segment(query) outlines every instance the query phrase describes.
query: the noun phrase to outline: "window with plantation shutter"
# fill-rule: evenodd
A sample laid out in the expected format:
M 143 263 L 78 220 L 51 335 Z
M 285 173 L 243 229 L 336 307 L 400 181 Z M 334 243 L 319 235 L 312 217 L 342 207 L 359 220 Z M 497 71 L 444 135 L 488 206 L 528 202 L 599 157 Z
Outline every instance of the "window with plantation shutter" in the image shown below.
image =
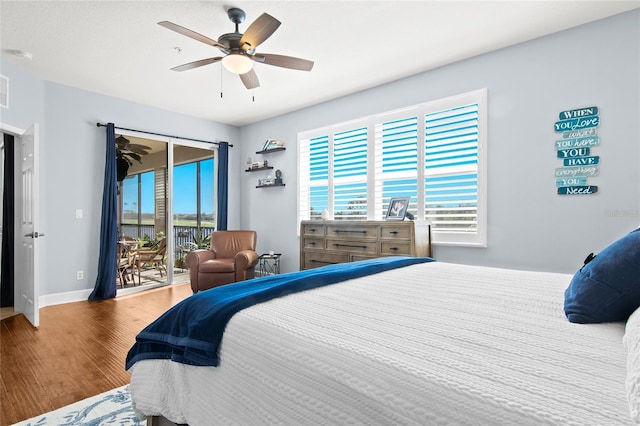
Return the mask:
M 329 207 L 329 138 L 326 134 L 299 142 L 299 170 L 305 173 L 299 173 L 299 185 L 298 198 L 299 212 L 307 219 L 321 219 L 322 210 Z
M 486 246 L 486 88 L 471 92 L 316 130 L 301 133 L 298 138 L 299 156 L 298 184 L 299 220 L 320 218 L 322 210 L 327 208 L 333 220 L 382 220 L 385 216 L 392 197 L 410 197 L 409 213 L 417 220 L 431 221 L 434 244 L 445 244 Z
M 367 127 L 360 127 L 354 129 L 338 132 L 333 135 L 333 219 L 338 220 L 367 220 L 367 181 L 368 137 Z
M 380 215 L 384 216 L 388 209 L 390 199 L 394 197 L 411 197 L 408 211 L 415 215 L 417 210 L 418 168 L 418 118 L 414 116 L 403 116 L 384 121 L 376 124 L 375 150 L 376 178 L 376 199 L 381 200 L 379 211 Z
M 478 234 L 478 104 L 474 103 L 427 113 L 424 120 L 425 130 L 425 178 L 424 182 L 425 200 L 425 218 L 432 223 L 432 234 Z

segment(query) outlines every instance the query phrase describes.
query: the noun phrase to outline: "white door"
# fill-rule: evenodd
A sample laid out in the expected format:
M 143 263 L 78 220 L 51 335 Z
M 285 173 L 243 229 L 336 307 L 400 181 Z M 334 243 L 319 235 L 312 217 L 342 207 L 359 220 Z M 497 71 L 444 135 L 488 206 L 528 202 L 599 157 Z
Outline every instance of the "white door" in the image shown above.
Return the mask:
M 16 185 L 20 190 L 16 195 L 20 197 L 17 204 L 16 215 L 20 219 L 16 224 L 17 229 L 15 267 L 15 292 L 14 311 L 23 313 L 28 320 L 36 327 L 39 325 L 39 290 L 38 257 L 39 237 L 43 236 L 38 229 L 38 196 L 39 192 L 38 151 L 38 125 L 34 124 L 31 128 L 25 131 L 20 138 L 16 138 L 20 147 L 21 171 L 21 181 Z

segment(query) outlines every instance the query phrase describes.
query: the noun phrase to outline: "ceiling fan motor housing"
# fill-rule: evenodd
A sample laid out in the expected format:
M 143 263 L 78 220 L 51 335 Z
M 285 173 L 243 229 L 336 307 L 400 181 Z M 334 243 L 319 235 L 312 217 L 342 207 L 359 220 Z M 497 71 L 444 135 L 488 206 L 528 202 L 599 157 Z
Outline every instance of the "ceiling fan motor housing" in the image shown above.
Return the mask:
M 241 50 L 240 45 L 240 41 L 243 34 L 239 33 L 229 33 L 221 35 L 218 39 L 218 42 L 227 47 L 228 50 L 233 51 L 237 51 Z

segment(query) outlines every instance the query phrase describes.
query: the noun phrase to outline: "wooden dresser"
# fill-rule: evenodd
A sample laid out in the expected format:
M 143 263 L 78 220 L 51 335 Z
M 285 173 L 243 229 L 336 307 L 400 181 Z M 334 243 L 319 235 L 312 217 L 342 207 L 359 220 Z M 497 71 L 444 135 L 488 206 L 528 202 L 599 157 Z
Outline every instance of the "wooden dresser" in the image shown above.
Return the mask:
M 329 264 L 342 263 L 372 258 L 395 255 L 423 257 L 431 255 L 431 244 L 430 225 L 426 222 L 402 221 L 332 221 L 310 220 L 301 222 L 300 243 L 300 270 L 309 269 Z

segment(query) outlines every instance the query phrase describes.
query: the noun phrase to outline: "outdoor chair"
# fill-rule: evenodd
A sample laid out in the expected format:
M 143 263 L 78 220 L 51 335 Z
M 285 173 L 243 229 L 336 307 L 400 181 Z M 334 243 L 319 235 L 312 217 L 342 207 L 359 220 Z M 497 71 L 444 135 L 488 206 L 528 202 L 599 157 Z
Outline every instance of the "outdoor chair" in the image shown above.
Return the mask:
M 137 255 L 135 251 L 125 243 L 119 242 L 117 246 L 118 247 L 117 266 L 117 276 L 120 282 L 120 286 L 123 288 L 129 281 L 130 278 L 132 283 L 135 286 L 135 269 L 138 273 L 138 280 L 140 285 L 140 276 L 139 265 L 137 261 Z
M 163 274 L 163 270 L 166 274 L 165 256 L 166 258 L 166 237 L 162 237 L 159 241 L 157 246 L 153 249 L 149 249 L 141 248 L 137 250 L 137 257 L 138 267 L 141 268 L 145 266 L 158 269 L 162 278 Z

